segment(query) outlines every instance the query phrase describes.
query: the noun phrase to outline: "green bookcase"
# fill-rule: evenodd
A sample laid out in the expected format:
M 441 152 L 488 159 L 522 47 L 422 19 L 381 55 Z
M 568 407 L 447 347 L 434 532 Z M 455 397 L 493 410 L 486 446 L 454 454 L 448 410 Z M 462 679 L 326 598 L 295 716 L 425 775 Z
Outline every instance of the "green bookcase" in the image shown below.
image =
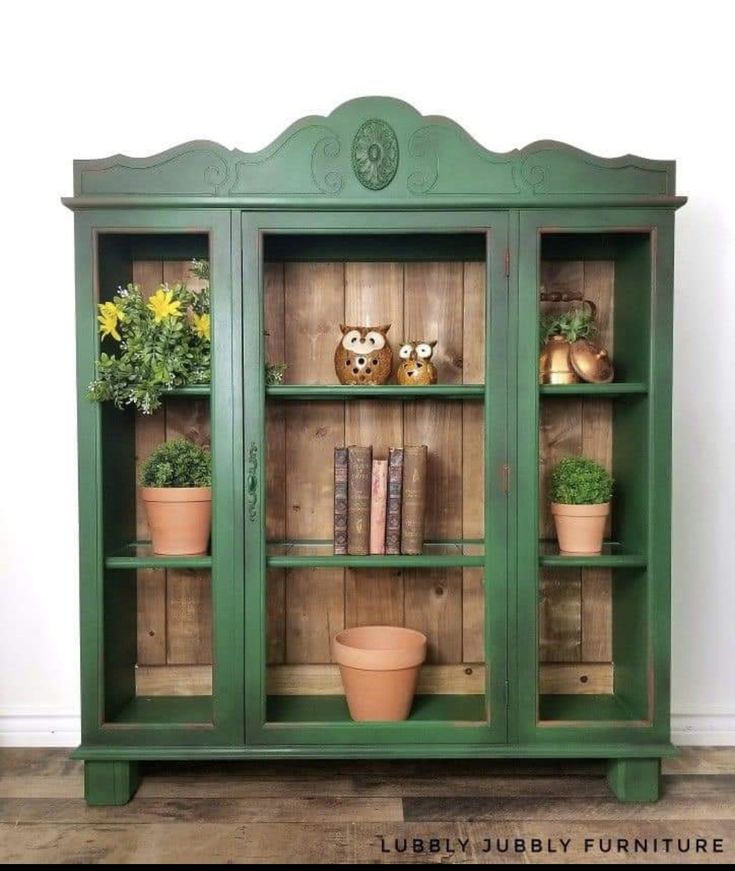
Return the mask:
M 85 760 L 85 792 L 90 804 L 125 803 L 136 789 L 139 762 L 162 759 L 595 757 L 608 760 L 610 787 L 621 800 L 656 800 L 661 757 L 673 753 L 669 738 L 669 619 L 671 348 L 674 211 L 686 201 L 675 194 L 675 164 L 632 157 L 603 159 L 551 141 L 504 154 L 488 152 L 449 119 L 421 115 L 402 101 L 367 97 L 296 123 L 261 153 L 247 154 L 209 142 L 191 142 L 145 160 L 122 157 L 76 162 L 74 196 L 63 200 L 75 213 L 78 338 L 83 741 L 75 755 Z M 212 386 L 173 390 L 154 416 L 92 403 L 84 397 L 100 350 L 95 306 L 131 280 L 150 293 L 163 281 L 186 280 L 192 257 L 211 262 Z M 373 444 L 378 452 L 404 442 L 430 445 L 426 548 L 419 556 L 334 556 L 331 545 L 332 451 L 337 444 Z M 430 651 L 410 718 L 397 724 L 351 722 L 330 652 L 330 637 L 343 626 L 394 621 L 427 632 Z M 136 467 L 158 441 L 183 436 L 211 442 L 213 461 L 213 529 L 210 555 L 189 558 L 152 555 L 136 490 Z M 593 300 L 617 373 L 611 384 L 538 385 L 540 286 Z M 545 499 L 545 475 L 555 459 L 572 453 L 592 456 L 612 469 L 617 487 L 605 548 L 599 557 L 564 557 L 555 546 Z M 342 323 L 391 323 L 390 341 L 437 339 L 438 384 L 425 388 L 340 386 L 331 360 Z M 287 362 L 285 384 L 265 386 L 265 363 Z

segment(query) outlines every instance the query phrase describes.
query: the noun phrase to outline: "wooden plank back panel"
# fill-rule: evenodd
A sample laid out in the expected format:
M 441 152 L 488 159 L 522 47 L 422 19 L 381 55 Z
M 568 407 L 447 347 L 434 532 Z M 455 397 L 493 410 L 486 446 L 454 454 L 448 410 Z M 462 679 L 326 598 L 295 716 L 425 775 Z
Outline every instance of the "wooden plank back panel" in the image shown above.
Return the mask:
M 403 333 L 403 266 L 399 263 L 351 262 L 345 264 L 345 323 L 350 325 L 371 326 L 389 324 L 388 339 L 392 346 L 395 365 Z M 345 573 L 345 626 L 380 624 L 404 625 L 404 588 L 402 572 L 391 569 L 368 571 L 347 569 Z M 374 459 L 387 459 L 389 447 L 404 445 L 402 406 L 397 402 L 354 401 L 345 404 L 345 444 L 372 445 Z
M 462 538 L 467 539 L 484 539 L 485 492 L 484 431 L 485 408 L 483 404 L 467 401 L 462 408 Z M 486 342 L 485 329 L 486 267 L 483 262 L 464 263 L 463 289 L 463 383 L 484 383 Z M 485 612 L 483 579 L 484 575 L 482 568 L 465 568 L 462 572 L 462 658 L 464 662 L 481 662 L 485 660 L 484 619 Z
M 212 619 L 211 576 L 209 572 L 169 569 L 167 581 L 167 649 L 166 662 L 172 665 L 200 665 L 212 663 Z
M 404 338 L 411 340 L 439 340 L 434 355 L 439 381 L 443 383 L 462 383 L 464 317 L 463 312 L 464 278 L 463 263 L 407 263 L 404 267 Z M 458 429 L 458 407 L 452 402 L 424 402 L 418 401 L 404 403 L 404 444 L 427 444 L 428 450 L 426 509 L 426 539 L 459 539 L 462 535 L 462 436 Z M 462 662 L 462 569 L 449 569 L 441 571 L 409 570 L 405 572 L 405 625 L 423 632 L 429 637 L 427 662 L 438 663 Z
M 207 664 L 212 662 L 212 610 L 210 573 L 169 570 L 167 580 L 167 663 L 172 664 Z M 165 411 L 165 435 L 167 441 L 185 438 L 203 446 L 209 446 L 210 440 L 209 401 L 179 397 L 167 399 Z M 193 289 L 201 288 L 202 281 L 191 274 L 191 261 L 177 260 L 163 262 L 163 281 L 171 285 L 180 282 Z
M 543 664 L 539 676 L 541 692 L 547 694 L 609 694 L 613 692 L 614 669 L 611 662 L 586 664 Z M 206 695 L 212 692 L 212 666 L 141 666 L 136 671 L 136 694 L 145 696 L 178 695 Z M 267 675 L 268 693 L 280 695 L 341 695 L 343 688 L 337 666 L 329 664 L 275 665 L 268 668 Z M 460 664 L 424 666 L 420 673 L 417 691 L 421 693 L 480 694 L 484 692 L 485 680 L 485 664 L 464 662 Z
M 585 569 L 560 572 L 542 571 L 540 579 L 540 658 L 542 662 L 608 662 L 611 656 L 611 571 L 607 569 Z M 555 539 L 555 530 L 548 506 L 547 481 L 550 470 L 561 457 L 568 455 L 583 455 L 594 459 L 610 470 L 612 459 L 612 407 L 610 401 L 571 398 L 542 401 L 540 415 L 540 537 Z M 614 263 L 607 261 L 542 262 L 542 281 L 546 289 L 579 293 L 596 304 L 600 343 L 613 352 Z M 542 312 L 569 308 L 570 303 L 542 304 Z
M 540 662 L 575 662 L 581 660 L 581 572 L 577 570 L 541 570 L 540 575 L 539 622 Z M 565 456 L 582 453 L 582 399 L 569 398 L 542 402 L 540 410 L 540 480 L 539 491 L 540 537 L 555 540 L 555 526 L 549 509 L 548 477 L 555 464 Z M 584 266 L 581 261 L 567 262 L 542 262 L 542 283 L 548 291 L 558 291 L 584 295 Z M 542 313 L 568 309 L 569 303 L 541 304 Z
M 137 659 L 139 664 L 158 665 L 166 663 L 166 572 L 161 570 L 139 570 L 137 574 Z M 158 444 L 165 440 L 165 408 L 151 415 L 136 414 L 135 437 L 136 463 L 136 481 L 139 477 L 141 464 Z M 139 285 L 147 298 L 154 293 L 163 280 L 163 261 L 138 261 L 133 263 L 133 282 Z M 145 511 L 140 495 L 140 490 L 136 487 L 136 533 L 139 540 L 146 540 L 150 538 Z
M 293 263 L 267 265 L 265 306 L 267 355 L 288 362 L 287 383 L 334 383 L 333 355 L 341 323 L 368 325 L 390 323 L 389 339 L 396 355 L 402 339 L 439 339 L 436 356 L 441 384 L 484 381 L 484 314 L 485 272 L 483 264 L 443 263 Z M 467 427 L 458 432 L 457 413 L 464 415 L 462 407 L 450 402 L 350 402 L 342 405 L 326 402 L 283 403 L 280 413 L 285 419 L 284 441 L 280 441 L 277 411 L 267 411 L 269 466 L 279 467 L 268 473 L 268 505 L 281 507 L 285 522 L 278 521 L 278 509 L 267 509 L 268 537 L 289 540 L 332 539 L 333 447 L 342 444 L 372 444 L 375 457 L 385 457 L 391 445 L 426 443 L 429 447 L 429 487 L 427 511 L 427 538 L 483 537 L 484 445 L 482 406 L 475 406 L 467 413 Z M 422 572 L 317 569 L 287 571 L 284 596 L 278 597 L 278 580 L 269 576 L 269 660 L 294 664 L 316 664 L 330 661 L 329 638 L 344 625 L 395 623 L 423 629 L 430 636 L 430 658 L 437 662 L 479 661 L 484 658 L 482 570 Z M 462 508 L 465 483 L 472 506 Z M 275 479 L 287 465 L 288 471 L 283 486 Z M 465 348 L 465 323 L 472 345 Z M 466 597 L 467 633 L 463 632 Z M 272 276 L 280 270 L 282 285 Z
M 581 655 L 584 662 L 606 662 L 612 658 L 612 571 L 608 569 L 583 569 L 581 575 L 582 621 Z M 584 295 L 596 305 L 599 340 L 608 350 L 614 362 L 613 314 L 614 308 L 614 263 L 605 261 L 587 261 L 584 265 Z M 612 402 L 594 399 L 583 404 L 582 428 L 583 432 L 583 454 L 601 463 L 608 471 L 612 471 L 613 426 L 612 417 Z M 609 537 L 611 520 L 614 507 L 613 503 L 605 534 Z
M 344 407 L 328 402 L 291 403 L 286 410 L 286 435 L 284 463 L 289 467 L 286 482 L 286 536 L 287 540 L 310 539 L 331 539 L 333 526 L 333 447 L 344 443 Z M 344 322 L 344 265 L 340 263 L 287 263 L 284 272 L 284 338 L 289 380 L 298 383 L 331 383 L 334 379 L 333 353 L 339 336 L 339 324 Z M 342 569 L 298 569 L 287 572 L 285 591 L 286 630 L 285 637 L 285 662 L 329 662 L 331 658 L 330 639 L 344 624 L 344 573 Z
M 286 410 L 282 404 L 267 403 L 265 410 L 266 439 L 265 443 L 266 457 L 265 469 L 266 473 L 266 539 L 280 541 L 286 538 L 286 501 L 285 478 L 286 434 Z M 265 355 L 266 365 L 285 361 L 284 268 L 281 263 L 266 263 L 264 267 L 264 307 Z M 267 633 L 266 646 L 268 663 L 282 663 L 285 659 L 285 571 L 281 569 L 268 569 L 266 579 Z M 288 381 L 288 370 L 284 378 Z

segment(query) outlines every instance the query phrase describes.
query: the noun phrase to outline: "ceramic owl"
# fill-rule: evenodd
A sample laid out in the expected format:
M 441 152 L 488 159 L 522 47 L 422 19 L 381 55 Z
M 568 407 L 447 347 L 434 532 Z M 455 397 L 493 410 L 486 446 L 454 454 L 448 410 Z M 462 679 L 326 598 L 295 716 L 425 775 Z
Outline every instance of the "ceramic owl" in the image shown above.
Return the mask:
M 384 384 L 391 375 L 393 355 L 391 347 L 386 337 L 391 324 L 379 326 L 369 326 L 365 327 L 340 325 L 342 337 L 335 351 L 335 368 L 338 379 L 342 384 L 352 385 L 365 384 Z
M 399 351 L 400 362 L 396 372 L 397 382 L 403 386 L 436 384 L 437 380 L 437 369 L 431 361 L 437 341 L 410 341 L 402 344 Z

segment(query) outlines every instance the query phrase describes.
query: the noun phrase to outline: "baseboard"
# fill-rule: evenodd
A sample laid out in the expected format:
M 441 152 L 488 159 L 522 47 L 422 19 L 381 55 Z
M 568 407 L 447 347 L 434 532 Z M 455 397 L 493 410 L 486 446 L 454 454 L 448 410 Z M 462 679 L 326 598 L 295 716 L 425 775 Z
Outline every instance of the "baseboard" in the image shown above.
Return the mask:
M 0 717 L 0 747 L 75 747 L 81 742 L 80 719 L 79 715 L 50 713 L 46 714 L 36 714 L 30 713 L 14 714 L 2 713 Z
M 0 714 L 0 747 L 72 747 L 80 744 L 80 719 L 78 715 L 40 714 L 25 713 L 24 714 Z M 735 713 L 727 711 L 713 711 L 708 713 L 676 714 L 672 716 L 672 740 L 674 744 L 696 746 L 735 746 Z
M 671 720 L 672 742 L 677 745 L 706 746 L 735 746 L 735 712 L 724 710 L 712 710 L 706 713 L 673 714 Z

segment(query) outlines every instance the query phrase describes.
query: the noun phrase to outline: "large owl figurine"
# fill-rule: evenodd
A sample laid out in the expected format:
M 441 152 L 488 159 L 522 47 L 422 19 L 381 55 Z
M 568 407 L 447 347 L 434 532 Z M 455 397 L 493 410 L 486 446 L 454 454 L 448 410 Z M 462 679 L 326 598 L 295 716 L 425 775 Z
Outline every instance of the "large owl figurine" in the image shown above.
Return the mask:
M 399 351 L 400 362 L 396 372 L 396 378 L 398 383 L 405 386 L 435 384 L 437 380 L 437 369 L 431 361 L 437 341 L 410 341 L 402 344 Z
M 371 384 L 375 385 L 384 384 L 391 375 L 393 355 L 386 334 L 391 324 L 379 326 L 369 326 L 365 327 L 340 325 L 342 337 L 335 351 L 335 368 L 338 379 L 342 384 L 351 385 Z

